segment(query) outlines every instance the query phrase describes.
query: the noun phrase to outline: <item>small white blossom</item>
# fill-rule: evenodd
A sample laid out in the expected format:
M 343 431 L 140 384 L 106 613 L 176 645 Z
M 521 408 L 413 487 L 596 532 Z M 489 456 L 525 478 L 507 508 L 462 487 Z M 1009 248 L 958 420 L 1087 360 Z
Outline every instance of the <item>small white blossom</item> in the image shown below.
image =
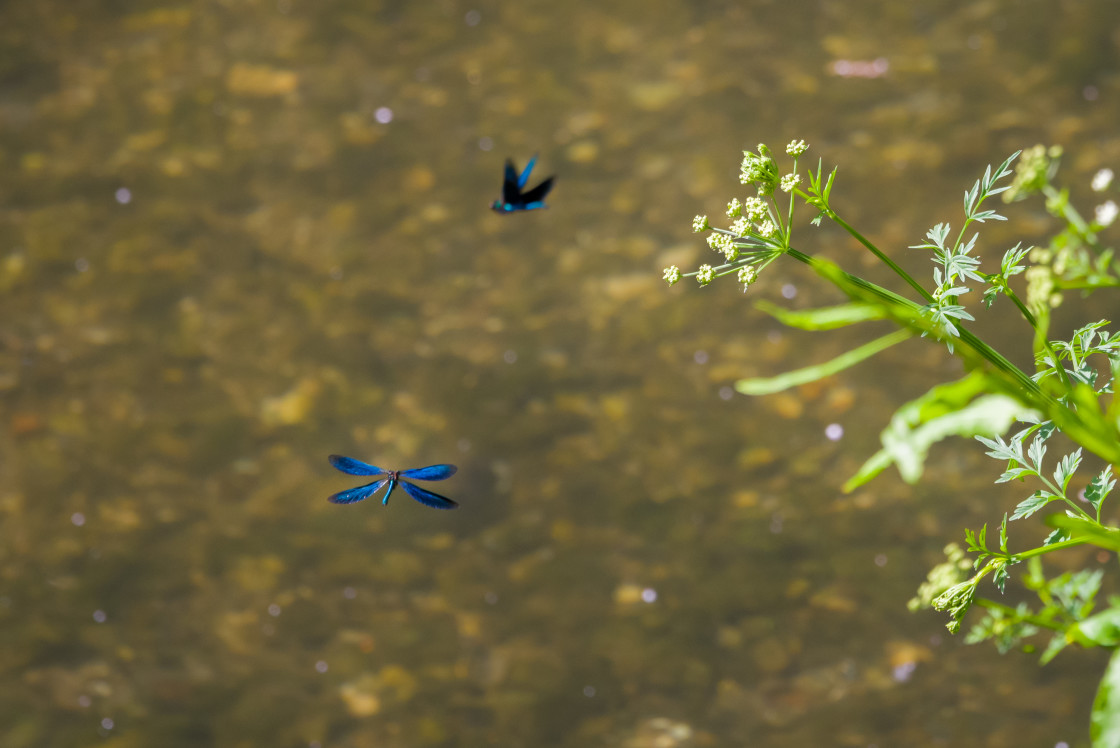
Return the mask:
M 747 234 L 750 230 L 751 224 L 749 220 L 744 217 L 740 217 L 731 224 L 730 229 L 732 232 L 741 237 Z
M 733 242 L 728 242 L 722 251 L 727 262 L 733 262 L 738 259 L 740 250 Z
M 786 148 L 786 153 L 792 156 L 797 157 L 806 151 L 809 146 L 805 142 L 804 140 L 796 140 L 789 143 Z
M 711 249 L 715 251 L 720 252 L 726 255 L 733 247 L 733 238 L 727 234 L 721 233 L 711 233 L 708 238 L 708 243 Z
M 757 270 L 752 266 L 745 266 L 739 269 L 737 277 L 740 283 L 744 284 L 744 290 L 757 279 Z
M 737 198 L 733 198 L 728 205 L 726 213 L 729 218 L 738 218 L 741 214 L 741 204 Z
M 705 215 L 698 215 L 693 218 L 692 226 L 694 233 L 698 233 L 710 228 L 707 216 Z
M 766 177 L 762 159 L 755 153 L 745 151 L 741 164 L 740 183 L 747 184 L 762 180 Z M 760 150 L 766 146 L 760 145 Z
M 790 192 L 800 181 L 800 174 L 787 174 L 781 178 L 780 188 L 784 192 Z
M 758 221 L 767 215 L 766 203 L 761 199 L 757 197 L 750 197 L 744 202 L 742 211 L 744 216 L 749 220 L 754 221 Z
M 1120 209 L 1114 201 L 1110 200 L 1096 207 L 1095 212 L 1095 222 L 1104 228 L 1112 224 L 1120 213 Z
M 759 235 L 765 238 L 769 238 L 775 234 L 777 229 L 773 222 L 768 219 L 758 226 L 758 231 Z
M 706 265 L 701 265 L 697 272 L 696 276 L 697 280 L 701 286 L 705 286 L 709 284 L 714 277 L 714 270 L 710 265 L 704 264 Z
M 665 269 L 663 273 L 663 279 L 671 286 L 680 280 L 680 272 L 677 266 L 673 265 Z
M 1093 176 L 1091 183 L 1091 187 L 1093 191 L 1099 192 L 1103 191 L 1109 187 L 1114 177 L 1113 171 L 1108 168 L 1102 168 Z

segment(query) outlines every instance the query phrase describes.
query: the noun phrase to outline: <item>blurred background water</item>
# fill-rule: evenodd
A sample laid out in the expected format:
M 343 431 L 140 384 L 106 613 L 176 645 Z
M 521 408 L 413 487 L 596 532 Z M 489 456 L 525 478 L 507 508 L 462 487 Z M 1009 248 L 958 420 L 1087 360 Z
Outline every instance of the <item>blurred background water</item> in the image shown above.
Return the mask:
M 869 335 L 790 333 L 752 308 L 757 297 L 805 307 L 839 300 L 796 263 L 777 263 L 745 297 L 733 284 L 664 286 L 662 266 L 694 268 L 712 254 L 689 229 L 693 214 L 719 215 L 735 195 L 741 149 L 802 138 L 839 173 L 833 201 L 851 223 L 924 277 L 929 260 L 904 251 L 938 221 L 960 222 L 960 196 L 989 164 L 1038 141 L 1067 147 L 1064 175 L 1083 198 L 1090 174 L 1119 160 L 1120 8 L 1113 0 L 948 2 L 719 1 L 587 2 L 208 0 L 186 3 L 13 1 L 0 8 L 0 738 L 2 746 L 723 746 L 1002 746 L 1084 744 L 1101 653 L 1066 652 L 1043 670 L 1033 656 L 967 647 L 944 633 L 942 616 L 908 614 L 904 605 L 948 541 L 999 517 L 1021 497 L 991 483 L 1001 468 L 963 441 L 936 451 L 925 483 L 911 489 L 889 474 L 849 497 L 837 489 L 871 451 L 894 406 L 960 371 L 935 346 L 915 341 L 820 385 L 757 400 L 731 394 L 734 380 L 822 362 Z M 394 468 L 455 461 L 461 472 L 435 488 L 462 503 L 458 512 L 434 512 L 398 493 L 391 504 L 328 505 L 325 496 L 357 483 L 326 464 L 333 451 Z M 489 212 L 507 155 L 522 163 L 540 153 L 535 179 L 558 174 L 549 210 L 503 217 Z M 836 230 L 799 227 L 796 245 L 880 278 L 857 247 Z M 1043 240 L 1051 224 L 1036 204 L 985 234 L 989 257 L 1020 240 Z M 998 308 L 987 330 L 1019 324 Z

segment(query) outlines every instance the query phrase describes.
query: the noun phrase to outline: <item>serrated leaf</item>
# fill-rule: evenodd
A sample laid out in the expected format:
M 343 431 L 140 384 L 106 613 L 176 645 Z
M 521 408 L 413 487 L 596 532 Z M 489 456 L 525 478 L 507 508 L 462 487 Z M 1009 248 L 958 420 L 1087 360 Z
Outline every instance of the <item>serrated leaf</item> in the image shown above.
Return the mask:
M 1005 591 L 1005 586 L 1009 575 L 1005 566 L 1001 566 L 993 573 L 993 582 L 1002 595 Z
M 1114 487 L 1116 480 L 1111 476 L 1112 470 L 1111 466 L 1106 466 L 1104 470 L 1092 479 L 1086 489 L 1085 493 L 1086 499 L 1094 509 L 1099 511 L 1101 504 Z
M 1028 464 L 1040 471 L 1046 451 L 1046 446 L 1042 438 L 1037 438 L 1032 441 L 1027 453 Z
M 1081 462 L 1082 456 L 1081 449 L 1077 449 L 1075 452 L 1065 455 L 1059 463 L 1054 473 L 1054 479 L 1056 484 L 1060 486 L 1063 493 L 1066 491 L 1070 480 L 1075 473 Z
M 926 235 L 937 247 L 944 248 L 946 239 L 950 232 L 950 224 L 945 221 L 934 226 Z
M 1023 462 L 1023 457 L 1021 443 L 1014 440 L 1009 444 L 1004 442 L 998 432 L 994 437 L 990 439 L 978 434 L 975 438 L 990 449 L 987 455 L 996 459 L 1003 459 L 1011 461 Z
M 1053 544 L 1066 541 L 1071 538 L 1067 530 L 1059 529 L 1054 529 L 1043 542 L 1043 546 L 1053 545 Z
M 1031 468 L 1021 467 L 1007 469 L 995 482 L 997 483 L 1008 482 L 1008 481 L 1021 478 L 1025 475 L 1033 476 L 1039 474 Z
M 964 209 L 966 216 L 970 216 L 978 197 L 981 185 L 980 179 L 977 181 L 970 190 L 966 191 L 964 195 Z
M 982 223 L 988 220 L 999 220 L 1003 221 L 1008 220 L 1004 216 L 999 214 L 992 210 L 983 211 L 972 216 L 973 220 Z
M 1054 498 L 1053 494 L 1040 490 L 1018 504 L 1015 509 L 1010 518 L 1013 521 L 1018 519 L 1030 517 L 1048 503 Z

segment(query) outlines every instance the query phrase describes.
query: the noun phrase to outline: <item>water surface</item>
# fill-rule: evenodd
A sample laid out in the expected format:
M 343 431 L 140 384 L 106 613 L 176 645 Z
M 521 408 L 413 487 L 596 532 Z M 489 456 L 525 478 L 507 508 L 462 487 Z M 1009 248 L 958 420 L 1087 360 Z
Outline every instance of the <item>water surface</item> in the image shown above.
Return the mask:
M 938 615 L 908 615 L 904 605 L 948 541 L 999 516 L 1020 498 L 990 486 L 1000 468 L 967 443 L 939 449 L 925 484 L 911 489 L 889 474 L 850 497 L 837 489 L 871 451 L 894 406 L 959 373 L 934 346 L 916 342 L 818 386 L 759 400 L 729 395 L 734 380 L 824 361 L 869 334 L 815 336 L 784 331 L 750 305 L 758 297 L 805 307 L 839 300 L 799 266 L 779 263 L 746 297 L 731 285 L 665 287 L 659 268 L 708 262 L 709 249 L 688 230 L 693 214 L 719 214 L 736 191 L 740 150 L 802 138 L 841 175 L 833 200 L 851 222 L 922 274 L 927 260 L 904 253 L 938 220 L 959 221 L 959 196 L 989 163 L 1039 141 L 1067 146 L 1066 176 L 1082 191 L 1095 168 L 1116 163 L 1116 6 L 1106 0 L 1041 8 L 1035 3 L 641 2 L 637 3 L 280 2 L 13 3 L 0 12 L 0 629 L 0 743 L 6 746 L 363 746 L 1048 745 L 1084 742 L 1100 654 L 1069 652 L 1047 667 L 948 638 Z M 437 513 L 396 494 L 391 505 L 329 506 L 325 496 L 354 484 L 326 464 L 333 451 L 394 468 L 455 461 L 461 472 L 438 487 L 463 507 Z M 489 212 L 507 155 L 521 162 L 540 153 L 536 176 L 559 175 L 549 210 L 504 217 Z M 797 246 L 880 276 L 838 231 L 802 227 Z M 996 251 L 1048 226 L 1037 204 L 991 234 Z M 888 61 L 879 78 L 840 77 L 838 63 Z

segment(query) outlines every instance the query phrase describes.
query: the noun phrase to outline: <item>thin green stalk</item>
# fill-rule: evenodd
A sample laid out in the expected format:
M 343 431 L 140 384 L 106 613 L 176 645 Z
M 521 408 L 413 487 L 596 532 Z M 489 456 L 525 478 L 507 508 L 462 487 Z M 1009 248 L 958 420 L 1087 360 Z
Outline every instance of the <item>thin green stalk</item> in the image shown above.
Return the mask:
M 904 308 L 907 312 L 906 317 L 910 319 L 916 318 L 920 313 L 919 305 L 908 299 L 859 277 L 847 273 L 834 266 L 790 247 L 786 252 L 789 256 L 808 265 L 827 277 L 836 272 L 849 283 L 870 294 L 879 300 Z M 1028 394 L 1031 401 L 1035 401 L 1046 396 L 1032 379 L 1004 357 L 962 326 L 958 326 L 960 333 L 959 340 L 972 349 L 996 368 L 1007 375 Z M 1037 402 L 1028 402 L 1033 407 L 1037 407 Z
M 997 610 L 1004 613 L 1008 616 L 1043 628 L 1061 632 L 1066 630 L 1067 626 L 1039 616 L 1033 615 L 1023 615 L 1016 609 L 989 599 L 980 597 L 974 598 L 974 604 L 990 610 Z
M 1080 545 L 1091 543 L 1091 539 L 1084 537 L 1080 537 L 1047 545 L 1034 548 L 1020 553 L 1010 554 L 1011 558 L 1020 561 L 1055 551 Z
M 1006 393 L 1018 399 L 1024 404 L 1041 412 L 1078 444 L 1111 463 L 1120 462 L 1120 446 L 1114 432 L 1096 422 L 1081 417 L 1075 409 L 1066 406 L 1040 388 L 1036 382 L 989 345 L 963 326 L 958 326 L 959 336 L 955 340 L 972 355 L 989 364 L 998 376 L 993 383 L 1002 383 Z M 840 269 L 833 263 L 809 256 L 791 247 L 785 252 L 789 256 L 804 263 L 851 295 L 879 302 L 898 311 L 892 315 L 898 324 L 916 327 L 927 333 L 936 332 L 917 324 L 921 317 L 921 309 L 915 302 Z M 962 352 L 962 357 L 973 365 L 980 363 Z
M 788 247 L 792 237 L 792 228 L 794 217 L 794 212 L 797 194 L 797 190 L 791 189 L 789 193 L 789 206 L 787 215 L 788 219 L 784 237 L 784 244 Z M 793 158 L 793 167 L 792 174 L 798 174 L 798 159 L 795 155 Z
M 928 302 L 933 303 L 934 299 L 932 295 L 916 280 L 856 230 L 841 218 L 830 207 L 827 212 L 829 217 L 847 231 L 870 251 L 890 268 Z
M 1037 320 L 1018 296 L 1006 283 L 1003 287 L 1005 294 L 1014 303 L 1030 326 L 1038 333 Z M 1058 361 L 1057 355 L 1047 337 L 1043 335 L 1037 338 L 1053 359 L 1054 361 Z M 1064 367 L 1058 365 L 1057 370 L 1064 387 L 1069 390 L 1071 385 Z
M 1090 281 L 1064 281 L 1059 278 L 1054 278 L 1054 287 L 1061 290 L 1072 290 L 1106 288 L 1110 288 L 1120 286 L 1120 279 L 1110 276 L 1100 276 L 1098 280 Z

